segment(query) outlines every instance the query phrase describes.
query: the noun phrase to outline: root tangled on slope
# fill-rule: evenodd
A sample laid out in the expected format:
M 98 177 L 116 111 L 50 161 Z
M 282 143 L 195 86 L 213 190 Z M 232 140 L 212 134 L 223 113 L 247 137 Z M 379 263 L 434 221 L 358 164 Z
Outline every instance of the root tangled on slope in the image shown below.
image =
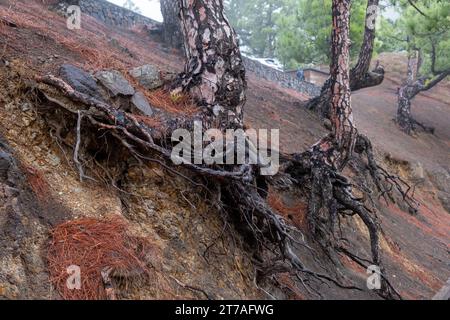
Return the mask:
M 166 140 L 172 130 L 181 124 L 189 127 L 189 120 L 183 119 L 166 124 L 163 136 L 146 122 L 133 115 L 116 109 L 103 102 L 76 91 L 62 80 L 52 76 L 38 78 L 38 85 L 34 89 L 37 96 L 53 104 L 71 114 L 76 121 L 77 141 L 74 154 L 74 161 L 80 152 L 81 126 L 93 128 L 113 137 L 134 157 L 140 161 L 156 162 L 212 194 L 212 189 L 219 202 L 218 208 L 223 211 L 233 220 L 245 225 L 244 231 L 256 244 L 255 255 L 260 257 L 258 264 L 260 276 L 269 276 L 276 273 L 289 272 L 302 282 L 301 273 L 323 282 L 331 282 L 342 288 L 362 290 L 354 286 L 343 284 L 329 275 L 313 271 L 304 265 L 295 250 L 299 246 L 307 247 L 313 254 L 302 233 L 268 205 L 267 199 L 269 186 L 281 189 L 304 189 L 309 198 L 308 220 L 313 237 L 318 239 L 323 247 L 344 253 L 361 265 L 375 264 L 384 270 L 379 247 L 380 226 L 374 211 L 366 206 L 362 200 L 354 197 L 352 193 L 353 184 L 325 161 L 318 161 L 323 158 L 313 149 L 301 154 L 283 156 L 281 172 L 275 177 L 260 176 L 257 172 L 258 166 L 244 165 L 229 167 L 213 167 L 186 163 L 180 168 L 175 168 L 170 164 L 171 150 Z M 371 254 L 370 264 L 350 252 L 339 242 L 338 228 L 340 216 L 359 216 L 369 231 Z M 357 152 L 367 155 L 368 161 L 366 166 L 382 196 L 387 197 L 395 189 L 401 193 L 404 199 L 414 205 L 413 200 L 395 176 L 390 175 L 375 163 L 370 140 L 360 135 Z M 384 298 L 401 298 L 383 273 L 382 289 L 377 292 Z M 67 105 L 49 97 L 47 93 L 55 88 L 72 101 L 76 102 L 79 109 L 75 110 Z M 78 167 L 81 179 L 86 178 L 83 168 L 78 161 Z M 204 183 L 195 182 L 192 176 L 201 178 Z M 263 255 L 268 256 L 270 263 L 265 265 Z

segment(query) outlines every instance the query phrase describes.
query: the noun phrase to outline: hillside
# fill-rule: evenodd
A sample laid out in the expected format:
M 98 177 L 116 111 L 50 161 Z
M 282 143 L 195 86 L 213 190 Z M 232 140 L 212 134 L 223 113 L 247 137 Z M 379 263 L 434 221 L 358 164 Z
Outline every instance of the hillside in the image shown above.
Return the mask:
M 126 233 L 132 238 L 144 239 L 148 249 L 140 260 L 147 267 L 127 269 L 128 274 L 114 275 L 127 283 L 117 290 L 119 299 L 266 299 L 271 297 L 305 299 L 324 298 L 378 299 L 374 292 L 343 289 L 331 283 L 312 283 L 313 291 L 293 283 L 286 274 L 275 276 L 261 288 L 256 285 L 256 272 L 246 240 L 220 213 L 212 196 L 204 191 L 196 192 L 191 182 L 155 161 L 140 165 L 131 157 L 117 152 L 112 159 L 98 157 L 98 163 L 84 163 L 93 179 L 80 180 L 72 148 L 76 141 L 74 116 L 68 117 L 67 123 L 58 123 L 46 115 L 56 111 L 35 92 L 37 78 L 49 73 L 59 75 L 61 65 L 69 64 L 91 73 L 106 69 L 119 71 L 139 90 L 145 90 L 126 76 L 131 68 L 152 64 L 160 70 L 164 80 L 183 70 L 184 61 L 182 54 L 161 44 L 157 36 L 141 25 L 130 29 L 113 28 L 84 14 L 82 30 L 71 31 L 66 28 L 65 18 L 36 1 L 26 0 L 9 7 L 8 0 L 0 2 L 0 159 L 11 159 L 4 176 L 0 175 L 0 298 L 55 299 L 66 298 L 54 285 L 60 281 L 52 266 L 71 262 L 50 260 L 54 228 L 71 221 L 88 218 L 91 223 L 119 217 L 126 223 Z M 353 107 L 358 128 L 374 142 L 377 157 L 381 164 L 415 186 L 414 196 L 421 204 L 416 215 L 394 205 L 378 201 L 377 206 L 384 232 L 381 244 L 390 281 L 405 299 L 429 299 L 440 289 L 450 276 L 448 257 L 450 234 L 450 99 L 448 82 L 413 100 L 413 112 L 417 119 L 436 127 L 435 135 L 422 133 L 412 136 L 400 132 L 393 121 L 396 110 L 396 87 L 400 83 L 405 57 L 382 54 L 378 58 L 386 67 L 386 79 L 381 86 L 360 90 L 353 95 Z M 248 128 L 280 128 L 280 145 L 283 152 L 302 152 L 325 134 L 326 130 L 318 116 L 302 107 L 308 96 L 261 79 L 249 72 L 245 121 Z M 144 91 L 156 115 L 166 117 L 196 113 L 189 100 L 184 105 L 174 102 L 165 92 Z M 368 235 L 361 220 L 344 220 L 347 241 L 360 256 L 368 257 Z M 343 270 L 325 270 L 330 273 L 341 273 L 365 289 L 366 270 L 342 256 Z M 291 222 L 303 230 L 306 213 L 305 204 L 295 199 L 285 199 L 288 204 L 281 205 Z M 304 260 L 320 269 L 313 257 L 301 252 Z M 105 139 L 105 145 L 119 149 L 119 142 Z M 100 243 L 108 235 L 97 230 Z M 92 149 L 102 140 L 91 139 Z M 65 130 L 67 138 L 61 141 L 60 136 Z M 61 101 L 65 102 L 63 95 L 54 94 Z

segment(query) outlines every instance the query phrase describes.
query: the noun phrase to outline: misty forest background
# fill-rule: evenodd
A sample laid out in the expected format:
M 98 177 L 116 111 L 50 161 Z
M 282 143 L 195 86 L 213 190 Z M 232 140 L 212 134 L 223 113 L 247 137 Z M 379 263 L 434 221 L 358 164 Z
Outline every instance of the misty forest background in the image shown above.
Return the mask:
M 331 12 L 331 0 L 224 0 L 228 18 L 239 35 L 241 49 L 244 54 L 260 58 L 276 58 L 285 69 L 290 69 L 316 65 L 329 65 L 330 54 Z M 423 76 L 431 75 L 433 66 L 436 70 L 445 69 L 450 63 L 450 2 L 443 0 L 388 0 L 381 2 L 376 24 L 377 36 L 375 44 L 374 62 L 378 53 L 385 52 L 397 52 L 421 49 L 422 59 L 421 72 Z M 351 42 L 351 59 L 356 59 L 363 40 L 367 0 L 356 0 L 352 2 L 350 34 Z M 143 9 L 132 0 L 125 0 L 123 7 L 141 13 Z M 432 56 L 433 50 L 435 54 L 434 67 Z M 147 0 L 154 5 L 157 0 Z

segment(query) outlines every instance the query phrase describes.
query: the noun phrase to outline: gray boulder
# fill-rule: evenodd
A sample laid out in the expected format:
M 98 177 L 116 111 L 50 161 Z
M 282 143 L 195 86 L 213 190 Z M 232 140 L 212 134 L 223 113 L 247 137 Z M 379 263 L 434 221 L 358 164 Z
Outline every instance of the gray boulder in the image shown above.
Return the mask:
M 144 94 L 138 91 L 133 96 L 131 100 L 131 104 L 137 109 L 145 115 L 147 116 L 151 116 L 155 113 L 154 112 Z
M 71 87 L 80 92 L 96 98 L 101 99 L 101 95 L 96 81 L 92 75 L 77 67 L 69 64 L 63 64 L 60 68 L 60 75 Z
M 110 71 L 100 71 L 95 74 L 95 76 L 100 83 L 108 90 L 111 96 L 115 97 L 119 95 L 126 96 L 132 96 L 135 92 L 134 88 L 130 84 L 123 76 L 119 71 L 114 70 Z
M 159 87 L 163 85 L 163 81 L 161 77 L 159 69 L 151 64 L 147 64 L 130 70 L 129 72 L 131 76 L 138 80 L 139 83 L 145 88 L 151 90 Z

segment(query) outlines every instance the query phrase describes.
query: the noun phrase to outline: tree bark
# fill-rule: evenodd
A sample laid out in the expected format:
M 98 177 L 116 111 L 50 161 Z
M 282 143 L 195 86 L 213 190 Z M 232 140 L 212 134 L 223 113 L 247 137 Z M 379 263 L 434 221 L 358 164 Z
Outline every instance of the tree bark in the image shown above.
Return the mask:
M 180 83 L 175 92 L 181 90 L 190 92 L 205 109 L 205 113 L 208 118 L 209 126 L 221 129 L 243 127 L 243 109 L 245 102 L 245 91 L 247 86 L 245 78 L 245 72 L 236 34 L 224 14 L 223 0 L 179 0 L 181 11 L 180 17 L 184 42 L 185 53 L 187 60 L 184 73 L 180 78 Z
M 418 76 L 420 71 L 421 62 L 420 51 L 414 49 L 410 49 L 408 54 L 407 69 L 407 76 L 406 83 L 398 89 L 398 106 L 396 119 L 397 123 L 403 131 L 410 135 L 414 128 L 414 121 L 411 114 L 411 101 L 412 97 L 416 95 L 420 91 L 419 86 L 419 82 L 420 80 L 416 82 Z M 407 42 L 410 43 L 409 36 Z
M 416 120 L 412 117 L 411 110 L 411 101 L 415 96 L 421 92 L 426 91 L 434 87 L 448 76 L 450 75 L 450 69 L 448 69 L 433 78 L 422 78 L 412 81 L 407 81 L 406 84 L 399 88 L 398 95 L 398 105 L 396 121 L 402 131 L 410 135 L 415 130 L 417 126 L 421 127 L 425 132 L 434 133 L 435 129 Z M 408 79 L 412 79 L 413 71 L 409 70 L 410 68 L 414 68 L 415 64 L 409 63 L 408 66 Z
M 333 13 L 332 50 L 332 56 L 330 68 L 332 100 L 331 101 L 331 119 L 333 130 L 333 134 L 336 140 L 340 155 L 337 160 L 338 162 L 337 168 L 344 166 L 347 160 L 352 154 L 356 138 L 357 131 L 354 125 L 351 104 L 350 75 L 349 68 L 350 54 L 349 56 L 350 41 L 349 37 L 350 25 L 350 6 L 351 0 L 334 0 L 332 9 Z
M 332 133 L 322 139 L 312 147 L 309 152 L 311 160 L 311 195 L 308 207 L 308 221 L 313 234 L 320 233 L 322 221 L 327 221 L 329 234 L 322 232 L 321 238 L 327 239 L 331 234 L 332 238 L 336 233 L 338 215 L 335 183 L 333 179 L 339 171 L 343 170 L 352 154 L 356 143 L 357 131 L 354 125 L 351 104 L 349 53 L 350 42 L 349 33 L 350 0 L 332 0 L 332 7 L 331 63 L 330 67 L 329 90 L 331 107 L 330 108 L 330 116 L 332 127 Z M 326 242 L 332 243 L 334 241 L 326 240 Z
M 374 70 L 370 71 L 369 70 L 373 53 L 376 31 L 375 25 L 376 19 L 374 8 L 378 8 L 379 4 L 379 0 L 368 0 L 368 3 L 366 11 L 366 19 L 364 35 L 364 39 L 359 53 L 359 57 L 356 65 L 351 70 L 350 82 L 351 90 L 354 91 L 367 87 L 379 85 L 384 79 L 384 71 L 382 67 L 378 65 Z
M 372 9 L 379 6 L 379 0 L 368 0 L 368 3 L 366 11 L 366 21 L 364 35 L 364 39 L 361 47 L 357 64 L 351 69 L 350 76 L 350 87 L 353 92 L 360 89 L 380 85 L 384 79 L 384 70 L 378 63 L 374 70 L 370 71 L 369 70 L 373 53 L 375 36 L 376 34 L 375 26 L 376 18 Z M 320 95 L 310 100 L 307 105 L 308 108 L 316 110 L 325 118 L 330 118 L 331 88 L 330 78 L 323 85 Z M 367 23 L 371 20 L 371 24 Z
M 183 43 L 183 37 L 181 31 L 181 27 L 179 17 L 180 11 L 179 0 L 160 0 L 161 8 L 161 12 L 163 16 L 163 40 L 167 45 L 177 49 L 182 49 Z
M 324 157 L 324 163 L 338 170 L 342 170 L 345 165 L 352 154 L 356 140 L 357 131 L 354 125 L 351 104 L 349 53 L 350 42 L 349 33 L 350 0 L 333 0 L 332 5 L 333 22 L 332 27 L 330 77 L 328 81 L 329 85 L 330 109 L 330 117 L 332 125 L 332 134 L 326 137 L 313 147 L 313 154 L 317 153 L 316 158 Z
M 407 71 L 407 79 L 405 85 L 401 86 L 398 90 L 398 106 L 396 119 L 397 123 L 401 129 L 405 132 L 409 134 L 413 131 L 414 125 L 411 114 L 411 98 L 414 93 L 418 90 L 418 87 L 413 85 L 419 72 L 418 67 L 419 64 L 416 58 L 416 51 L 411 49 L 408 54 Z M 410 42 L 409 37 L 407 42 Z
M 405 85 L 399 88 L 398 95 L 398 106 L 396 120 L 397 123 L 403 132 L 409 134 L 413 131 L 414 127 L 413 119 L 411 115 L 411 96 L 413 93 L 413 86 Z
M 434 133 L 434 128 L 421 123 L 413 118 L 411 112 L 411 101 L 418 93 L 431 89 L 447 77 L 450 73 L 450 68 L 442 71 L 435 70 L 436 52 L 435 43 L 431 40 L 432 51 L 431 54 L 431 70 L 434 76 L 430 77 L 420 77 L 420 70 L 422 63 L 422 53 L 420 49 L 410 46 L 407 65 L 407 76 L 406 83 L 398 89 L 398 106 L 397 110 L 396 121 L 402 131 L 410 135 L 415 130 L 417 126 L 421 127 L 425 132 Z M 410 45 L 409 36 L 407 40 Z

